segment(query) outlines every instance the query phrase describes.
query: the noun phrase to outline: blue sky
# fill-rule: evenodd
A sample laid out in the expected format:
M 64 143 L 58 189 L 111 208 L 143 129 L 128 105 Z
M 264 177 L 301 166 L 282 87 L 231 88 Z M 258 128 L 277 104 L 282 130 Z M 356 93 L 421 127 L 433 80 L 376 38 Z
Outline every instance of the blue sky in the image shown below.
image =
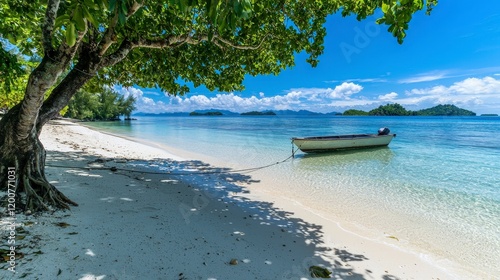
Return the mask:
M 376 16 L 360 22 L 353 17 L 343 18 L 339 15 L 332 15 L 327 22 L 328 35 L 325 40 L 325 53 L 321 56 L 319 64 L 315 69 L 305 62 L 306 55 L 297 55 L 295 68 L 284 70 L 279 76 L 268 76 L 248 77 L 244 83 L 246 89 L 241 92 L 211 92 L 202 87 L 192 89 L 190 93 L 182 97 L 173 97 L 155 89 L 133 88 L 117 88 L 124 94 L 137 96 L 137 112 L 186 112 L 198 109 L 224 109 L 240 112 L 255 110 L 303 109 L 320 112 L 341 112 L 351 108 L 369 110 L 388 103 L 398 103 L 411 110 L 426 108 L 441 104 L 452 104 L 479 113 L 500 113 L 500 1 L 441 1 L 429 17 L 420 12 L 414 16 L 403 45 L 399 45 L 385 27 L 374 24 Z

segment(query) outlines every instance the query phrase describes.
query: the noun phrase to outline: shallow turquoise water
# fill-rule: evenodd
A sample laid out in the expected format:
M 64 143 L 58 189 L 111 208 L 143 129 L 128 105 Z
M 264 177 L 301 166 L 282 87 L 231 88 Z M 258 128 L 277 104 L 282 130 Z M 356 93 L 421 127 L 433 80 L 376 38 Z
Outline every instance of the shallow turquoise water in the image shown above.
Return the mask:
M 308 155 L 298 152 L 294 160 L 260 171 L 255 176 L 263 176 L 280 190 L 299 200 L 306 205 L 323 205 L 325 201 L 334 201 L 336 205 L 331 207 L 323 207 L 322 211 L 341 212 L 334 215 L 349 215 L 354 223 L 376 227 L 405 236 L 411 244 L 422 247 L 428 247 L 430 251 L 451 255 L 480 269 L 499 273 L 500 251 L 500 117 L 307 117 L 303 116 L 243 117 L 140 117 L 134 122 L 120 122 L 88 123 L 89 125 L 115 133 L 159 143 L 197 154 L 206 159 L 215 158 L 219 164 L 235 168 L 244 168 L 260 166 L 279 161 L 291 155 L 290 137 L 337 134 L 374 133 L 381 127 L 389 127 L 397 136 L 387 148 L 370 149 L 356 152 L 350 151 L 317 155 Z

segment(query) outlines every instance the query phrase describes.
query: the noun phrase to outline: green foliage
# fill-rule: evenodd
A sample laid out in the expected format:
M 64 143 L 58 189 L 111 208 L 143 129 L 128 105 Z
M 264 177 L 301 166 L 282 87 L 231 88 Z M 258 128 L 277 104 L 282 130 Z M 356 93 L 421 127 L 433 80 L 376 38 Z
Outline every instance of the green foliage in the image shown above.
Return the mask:
M 13 83 L 17 76 L 25 73 L 21 63 L 18 61 L 18 57 L 13 53 L 6 50 L 5 49 L 1 41 L 0 42 L 0 83 L 4 89 L 8 91 Z
M 490 117 L 496 117 L 499 115 L 497 114 L 482 114 L 479 116 Z
M 121 84 L 125 86 L 136 85 L 149 88 L 157 87 L 171 94 L 183 94 L 189 90 L 186 83 L 190 82 L 196 87 L 204 84 L 209 90 L 230 91 L 243 89 L 242 82 L 246 75 L 276 74 L 295 64 L 294 55 L 304 51 L 310 56 L 306 59 L 312 66 L 316 66 L 322 53 L 326 31 L 324 24 L 328 15 L 339 11 L 345 16 L 355 13 L 360 21 L 378 10 L 383 11 L 382 16 L 377 22 L 388 26 L 390 32 L 402 43 L 412 14 L 427 7 L 428 11 L 437 4 L 437 0 L 367 0 L 363 1 L 329 0 L 322 1 L 314 0 L 299 1 L 295 0 L 266 1 L 244 0 L 73 0 L 62 1 L 52 21 L 46 21 L 47 0 L 12 0 L 0 5 L 0 36 L 6 38 L 24 54 L 44 55 L 42 34 L 49 34 L 54 51 L 66 51 L 67 47 L 82 45 L 86 51 L 95 46 L 94 61 L 119 57 L 121 61 L 97 69 L 98 82 L 102 85 Z M 73 61 L 73 66 L 78 62 L 82 53 L 77 53 Z
M 37 53 L 40 55 L 44 53 L 39 51 L 41 48 L 41 31 L 40 27 L 44 17 L 45 17 L 46 0 L 32 0 L 28 1 L 24 0 L 10 0 L 0 2 L 0 36 L 17 47 L 21 54 L 31 56 Z
M 110 89 L 103 89 L 98 92 L 93 92 L 86 90 L 80 90 L 69 103 L 65 117 L 73 118 L 83 120 L 116 120 L 122 115 L 129 119 L 131 113 L 135 108 L 134 106 L 135 100 L 131 95 L 127 98 Z
M 189 114 L 191 116 L 222 116 L 223 114 L 222 112 L 216 111 L 205 112 L 203 113 L 194 111 Z
M 240 114 L 244 116 L 247 115 L 264 116 L 273 116 L 277 114 L 272 111 L 262 111 L 264 112 L 256 111 L 251 111 L 249 112 L 245 112 Z
M 395 104 L 380 105 L 379 107 L 368 112 L 369 115 L 376 116 L 407 116 L 411 114 L 411 112 L 406 110 L 404 107 L 397 103 L 393 103 Z
M 471 111 L 456 107 L 455 105 L 447 104 L 445 105 L 438 105 L 434 107 L 417 111 L 415 115 L 424 116 L 476 116 L 476 113 L 475 113 Z
M 0 109 L 8 109 L 12 107 L 23 99 L 25 86 L 27 82 L 29 75 L 34 63 L 24 60 L 12 47 L 8 52 L 6 46 L 6 41 L 0 39 L 1 46 L 0 51 Z
M 361 110 L 352 109 L 348 109 L 350 110 L 346 110 L 342 115 L 349 116 L 367 116 L 368 114 L 369 113 Z
M 459 108 L 454 105 L 446 104 L 448 105 L 438 105 L 434 107 L 417 111 L 413 111 L 407 110 L 399 104 L 395 103 L 396 104 L 390 104 L 382 105 L 377 108 L 367 112 L 361 110 L 351 109 L 344 112 L 343 115 L 358 116 L 370 115 L 373 116 L 476 116 L 476 113 L 471 111 Z

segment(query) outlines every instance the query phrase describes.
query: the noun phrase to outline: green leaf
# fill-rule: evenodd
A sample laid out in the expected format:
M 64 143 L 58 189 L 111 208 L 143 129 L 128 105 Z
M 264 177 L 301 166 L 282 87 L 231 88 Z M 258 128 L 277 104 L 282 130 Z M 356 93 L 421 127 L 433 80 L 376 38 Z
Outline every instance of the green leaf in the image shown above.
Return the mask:
M 99 26 L 97 22 L 90 12 L 89 11 L 86 6 L 81 6 L 84 17 L 95 27 L 97 27 Z
M 117 1 L 118 0 L 110 0 L 109 3 L 109 11 L 114 11 L 116 7 Z
M 73 18 L 73 22 L 77 25 L 76 26 L 79 31 L 85 31 L 86 29 L 86 24 L 83 15 L 82 7 L 80 6 L 78 6 L 75 11 Z
M 58 29 L 59 28 L 63 25 L 64 25 L 65 22 L 69 21 L 70 17 L 69 15 L 62 15 L 58 17 L 57 17 L 55 21 L 54 28 L 54 29 Z
M 121 12 L 126 16 L 128 13 L 128 9 L 126 3 L 126 1 L 122 1 L 121 4 Z
M 70 46 L 74 46 L 76 42 L 76 32 L 75 25 L 72 21 L 71 24 L 70 22 L 66 31 L 66 43 Z
M 92 0 L 84 0 L 84 2 L 86 6 L 95 10 L 98 10 L 99 8 L 99 6 Z
M 100 5 L 102 10 L 107 10 L 109 6 L 109 4 L 107 0 L 97 0 L 99 5 Z
M 239 1 L 234 1 L 233 4 L 233 8 L 237 16 L 241 16 L 243 12 L 243 7 Z
M 122 25 L 124 25 L 126 21 L 126 17 L 125 14 L 121 13 L 118 13 L 119 24 L 120 23 Z
M 216 21 L 217 14 L 216 16 L 217 9 L 217 5 L 213 3 L 211 3 L 210 7 L 209 5 L 208 15 L 209 19 L 213 21 L 213 22 L 217 22 Z
M 419 10 L 423 8 L 424 4 L 424 0 L 414 0 L 413 2 L 415 7 Z
M 388 4 L 384 3 L 382 3 L 382 7 L 381 7 L 384 14 L 387 14 L 390 9 L 390 6 Z

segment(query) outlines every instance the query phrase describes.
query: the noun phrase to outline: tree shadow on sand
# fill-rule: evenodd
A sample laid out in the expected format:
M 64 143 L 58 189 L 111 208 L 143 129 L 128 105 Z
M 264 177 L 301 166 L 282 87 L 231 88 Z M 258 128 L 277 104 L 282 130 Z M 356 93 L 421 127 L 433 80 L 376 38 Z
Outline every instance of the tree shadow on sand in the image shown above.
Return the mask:
M 179 180 L 193 187 L 202 195 L 211 200 L 218 200 L 235 205 L 242 209 L 250 220 L 254 220 L 261 227 L 271 228 L 280 235 L 292 235 L 297 241 L 296 246 L 303 246 L 300 252 L 307 252 L 307 257 L 301 256 L 289 263 L 289 269 L 285 269 L 280 275 L 271 276 L 275 279 L 291 279 L 310 278 L 309 266 L 315 265 L 322 266 L 332 271 L 332 277 L 343 279 L 366 279 L 366 275 L 371 274 L 369 270 L 362 273 L 355 272 L 350 263 L 368 260 L 367 256 L 352 253 L 345 249 L 335 248 L 329 240 L 324 240 L 322 226 L 294 217 L 294 213 L 279 209 L 271 202 L 253 200 L 244 196 L 251 192 L 247 186 L 258 181 L 254 180 L 250 175 L 227 168 L 215 167 L 200 161 L 193 160 L 187 161 L 177 161 L 166 159 L 143 160 L 100 158 L 79 152 L 58 152 L 50 151 L 47 155 L 47 163 L 48 173 L 50 177 L 51 167 L 64 168 L 69 172 L 85 172 L 95 170 L 109 170 L 116 174 L 124 175 L 139 181 L 157 182 L 167 179 Z M 73 163 L 69 166 L 60 165 L 63 161 L 67 163 L 69 159 Z M 200 203 L 198 211 L 203 211 L 204 205 Z M 388 275 L 389 279 L 397 279 Z M 133 276 L 127 279 L 135 279 Z

